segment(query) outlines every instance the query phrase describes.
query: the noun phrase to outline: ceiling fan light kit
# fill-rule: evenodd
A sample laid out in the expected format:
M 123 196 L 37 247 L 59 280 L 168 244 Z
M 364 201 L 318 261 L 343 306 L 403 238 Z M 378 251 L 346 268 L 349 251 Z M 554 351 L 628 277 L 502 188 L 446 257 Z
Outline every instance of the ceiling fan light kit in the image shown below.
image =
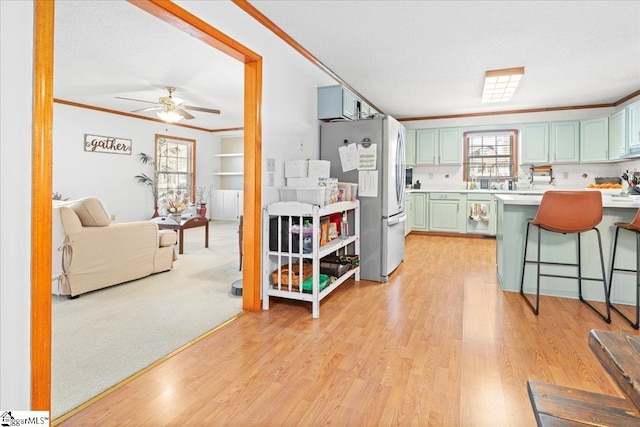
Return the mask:
M 184 105 L 185 99 L 172 96 L 176 88 L 168 85 L 165 89 L 168 91 L 168 96 L 163 96 L 159 98 L 157 102 L 153 102 L 144 100 L 122 97 L 117 96 L 116 98 L 140 102 L 144 102 L 150 104 L 154 104 L 156 106 L 142 109 L 134 110 L 132 112 L 158 111 L 157 116 L 163 121 L 167 123 L 175 123 L 184 118 L 188 120 L 196 118 L 185 110 L 190 110 L 215 114 L 220 114 L 220 110 L 193 106 Z
M 169 123 L 175 123 L 182 119 L 182 117 L 177 111 L 173 110 L 162 110 L 164 111 L 157 112 L 157 116 L 163 121 Z

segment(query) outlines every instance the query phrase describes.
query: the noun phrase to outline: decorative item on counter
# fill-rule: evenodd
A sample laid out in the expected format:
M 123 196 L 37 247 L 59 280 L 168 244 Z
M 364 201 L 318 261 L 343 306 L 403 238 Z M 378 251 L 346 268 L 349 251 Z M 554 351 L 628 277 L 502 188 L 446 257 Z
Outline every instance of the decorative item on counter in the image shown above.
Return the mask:
M 622 189 L 621 178 L 619 177 L 594 177 L 595 184 L 588 184 L 586 188 L 593 189 L 591 188 L 602 189 Z
M 189 199 L 185 191 L 178 190 L 169 190 L 162 199 L 163 206 L 168 215 L 176 216 L 178 218 L 187 208 L 189 204 Z
M 416 182 L 413 186 L 413 189 L 419 189 L 421 188 L 421 184 L 419 180 L 416 180 Z
M 628 190 L 629 194 L 640 195 L 640 172 L 630 172 L 627 170 L 622 174 L 622 178 L 627 182 L 629 186 Z

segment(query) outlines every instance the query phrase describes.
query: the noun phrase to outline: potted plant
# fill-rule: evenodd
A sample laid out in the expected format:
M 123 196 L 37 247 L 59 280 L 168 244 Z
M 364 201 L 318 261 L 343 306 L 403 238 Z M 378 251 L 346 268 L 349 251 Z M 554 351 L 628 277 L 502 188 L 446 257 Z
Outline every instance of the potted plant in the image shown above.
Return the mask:
M 154 167 L 153 177 L 148 176 L 144 173 L 134 176 L 140 184 L 148 185 L 152 193 L 154 206 L 154 213 L 152 218 L 159 217 L 158 206 L 158 197 L 157 176 L 157 172 L 155 169 L 155 165 L 153 157 L 145 153 L 138 153 L 138 158 L 142 164 L 149 164 Z
M 196 210 L 197 214 L 202 216 L 206 216 L 207 209 L 206 204 L 210 194 L 210 187 L 202 186 L 195 186 L 195 196 Z

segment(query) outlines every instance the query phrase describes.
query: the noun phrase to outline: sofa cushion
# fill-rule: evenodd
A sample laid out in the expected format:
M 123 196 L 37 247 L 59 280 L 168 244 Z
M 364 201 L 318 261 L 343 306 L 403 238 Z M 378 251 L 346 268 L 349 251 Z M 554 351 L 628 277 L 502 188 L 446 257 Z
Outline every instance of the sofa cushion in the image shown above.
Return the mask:
M 177 240 L 176 232 L 172 230 L 159 230 L 159 245 L 160 247 L 164 247 L 171 246 L 176 244 Z
M 70 207 L 75 211 L 84 227 L 99 227 L 108 226 L 111 222 L 110 218 L 99 199 L 92 197 L 88 197 L 79 200 L 71 204 Z
M 68 235 L 82 231 L 82 224 L 78 216 L 75 211 L 70 208 L 66 206 L 60 206 L 59 209 L 60 220 L 64 229 L 65 234 Z M 57 247 L 52 249 L 57 250 Z

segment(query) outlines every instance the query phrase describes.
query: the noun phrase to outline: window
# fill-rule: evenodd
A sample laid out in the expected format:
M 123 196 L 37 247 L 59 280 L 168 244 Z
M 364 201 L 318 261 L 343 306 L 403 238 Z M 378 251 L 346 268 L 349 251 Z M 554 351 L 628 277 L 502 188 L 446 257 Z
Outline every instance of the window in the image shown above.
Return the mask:
M 517 164 L 517 142 L 518 130 L 499 130 L 497 131 L 467 132 L 464 135 L 464 179 L 469 182 L 475 180 L 504 181 L 515 175 Z
M 156 162 L 157 174 L 158 196 L 161 200 L 166 195 L 169 190 L 178 190 L 186 192 L 189 196 L 189 200 L 193 201 L 195 184 L 195 140 L 168 136 L 164 135 L 156 135 Z

